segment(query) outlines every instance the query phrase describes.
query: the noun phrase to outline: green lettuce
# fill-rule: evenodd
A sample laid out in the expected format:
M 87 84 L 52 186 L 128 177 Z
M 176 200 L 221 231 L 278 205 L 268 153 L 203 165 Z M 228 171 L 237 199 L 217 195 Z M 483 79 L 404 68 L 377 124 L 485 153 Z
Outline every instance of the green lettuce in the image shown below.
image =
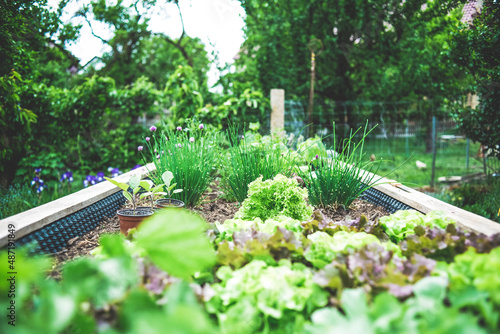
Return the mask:
M 236 218 L 250 220 L 257 218 L 264 220 L 271 219 L 281 216 L 285 216 L 300 220 L 304 220 L 309 219 L 314 209 L 307 203 L 308 193 L 306 189 L 300 188 L 296 180 L 285 177 L 284 175 L 278 174 L 274 179 L 263 181 L 263 177 L 261 176 L 249 184 L 248 197 L 244 200 L 240 209 L 234 216 Z
M 385 230 L 393 242 L 399 242 L 405 239 L 409 235 L 415 234 L 414 228 L 420 225 L 433 228 L 434 227 L 446 228 L 447 224 L 455 223 L 450 219 L 441 211 L 433 211 L 427 214 L 423 214 L 414 210 L 400 210 L 395 213 L 388 216 L 382 217 L 378 220 Z
M 313 272 L 304 265 L 284 260 L 279 261 L 278 266 L 268 266 L 264 261 L 254 260 L 242 268 L 234 271 L 229 267 L 223 266 L 215 273 L 221 282 L 212 286 L 215 295 L 207 304 L 208 311 L 217 314 L 223 332 L 230 333 L 237 332 L 241 333 L 264 332 L 271 330 L 274 325 L 281 327 L 294 322 L 296 317 L 304 313 L 307 314 L 318 308 L 326 305 L 328 294 L 313 282 Z
M 312 243 L 310 247 L 305 254 L 305 258 L 318 268 L 322 268 L 326 265 L 332 262 L 338 253 L 347 251 L 350 249 L 359 249 L 366 245 L 376 243 L 385 247 L 386 249 L 394 251 L 396 254 L 400 255 L 401 251 L 396 245 L 390 242 L 382 243 L 376 236 L 362 232 L 353 232 L 339 231 L 332 236 L 324 232 L 319 231 L 308 236 L 308 238 Z

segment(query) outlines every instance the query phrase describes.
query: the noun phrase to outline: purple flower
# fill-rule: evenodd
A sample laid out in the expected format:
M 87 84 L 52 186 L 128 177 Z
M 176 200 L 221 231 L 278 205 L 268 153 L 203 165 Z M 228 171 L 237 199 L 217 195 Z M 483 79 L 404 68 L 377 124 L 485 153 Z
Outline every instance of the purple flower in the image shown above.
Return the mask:
M 179 126 L 175 129 L 177 129 L 177 131 L 182 131 L 182 127 Z
M 96 175 L 96 176 L 93 180 L 97 182 L 102 182 L 104 179 L 104 174 L 105 176 L 104 172 L 98 172 Z M 94 184 L 93 182 L 92 184 Z
M 155 157 L 158 159 L 160 159 L 160 155 L 159 154 Z
M 192 143 L 196 140 L 195 139 L 194 137 L 190 137 L 189 141 Z
M 109 167 L 108 170 L 111 174 L 113 178 L 118 176 L 119 175 L 123 173 L 118 169 L 120 168 L 117 168 Z M 103 175 L 102 175 L 103 177 L 105 176 Z
M 137 149 L 139 152 L 143 150 L 143 146 L 138 146 Z
M 319 155 L 317 154 L 316 153 L 315 159 L 319 159 Z
M 42 169 L 40 168 L 35 168 L 34 172 L 35 170 L 35 173 L 40 173 Z
M 70 181 L 70 183 L 74 181 L 73 179 L 73 175 L 71 171 L 66 171 L 68 172 L 63 173 L 60 179 L 60 182 L 62 182 L 66 180 L 68 180 L 69 183 Z
M 204 129 L 204 124 L 200 124 L 199 127 L 199 129 Z
M 31 183 L 31 185 L 35 185 L 40 180 L 39 177 L 35 176 L 34 178 L 33 176 L 33 179 Z
M 150 137 L 146 137 L 145 139 L 148 143 L 150 141 Z
M 155 147 L 154 152 L 155 153 L 157 153 L 157 149 Z
M 182 148 L 182 144 L 179 143 L 175 145 L 177 146 L 175 147 Z
M 137 164 L 133 167 L 132 168 L 131 170 L 134 170 L 143 167 L 139 164 Z
M 157 127 L 155 126 L 151 126 L 150 129 L 150 131 L 155 132 L 157 129 Z
M 244 139 L 245 138 L 244 135 L 241 135 L 241 139 Z

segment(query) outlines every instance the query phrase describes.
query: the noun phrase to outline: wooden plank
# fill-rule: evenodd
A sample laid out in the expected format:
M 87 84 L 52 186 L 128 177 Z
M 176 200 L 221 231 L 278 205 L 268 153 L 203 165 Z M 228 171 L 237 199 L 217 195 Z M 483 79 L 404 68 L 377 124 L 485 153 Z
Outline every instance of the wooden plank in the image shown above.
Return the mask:
M 500 233 L 500 224 L 478 215 L 467 211 L 410 188 L 393 181 L 386 179 L 381 179 L 373 188 L 423 213 L 428 213 L 436 210 L 443 211 L 446 215 L 457 223 L 457 225 L 467 230 L 491 235 L 496 233 Z
M 0 221 L 0 247 L 7 245 L 8 239 L 8 225 L 15 225 L 15 238 L 19 239 L 28 234 L 78 211 L 120 191 L 120 189 L 109 182 L 102 182 L 97 184 L 37 207 L 6 218 Z M 156 170 L 154 164 L 149 165 L 130 171 L 119 176 L 114 179 L 124 183 L 133 175 L 140 174 L 144 176 Z

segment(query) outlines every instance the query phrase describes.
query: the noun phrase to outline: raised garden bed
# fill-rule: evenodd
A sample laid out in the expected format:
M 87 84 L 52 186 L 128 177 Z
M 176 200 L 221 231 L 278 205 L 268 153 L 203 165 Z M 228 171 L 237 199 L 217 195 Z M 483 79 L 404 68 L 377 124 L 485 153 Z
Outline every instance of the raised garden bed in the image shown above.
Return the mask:
M 466 332 L 491 333 L 498 329 L 495 283 L 490 288 L 470 283 L 474 299 L 463 300 L 452 294 L 445 295 L 447 284 L 443 277 L 430 275 L 437 263 L 432 258 L 453 260 L 454 256 L 437 249 L 430 253 L 425 247 L 420 251 L 431 258 L 412 253 L 430 238 L 441 238 L 446 250 L 456 251 L 453 247 L 475 247 L 484 254 L 478 255 L 478 261 L 485 261 L 492 246 L 498 244 L 498 236 L 488 239 L 474 234 L 474 239 L 466 240 L 467 235 L 448 226 L 445 231 L 429 229 L 417 232 L 417 237 L 397 250 L 376 245 L 365 244 L 333 257 L 329 252 L 323 253 L 319 247 L 312 252 L 317 241 L 319 246 L 324 240 L 311 238 L 306 257 L 300 249 L 306 249 L 305 240 L 295 239 L 291 231 L 279 230 L 274 237 L 278 242 L 278 247 L 268 240 L 264 242 L 266 250 L 250 248 L 242 253 L 222 234 L 218 235 L 218 271 L 216 277 L 205 276 L 207 272 L 190 281 L 192 286 L 182 285 L 177 278 L 197 271 L 191 262 L 205 261 L 190 251 L 190 247 L 199 247 L 201 240 L 186 241 L 186 252 L 172 250 L 160 258 L 154 258 L 155 249 L 148 245 L 162 244 L 155 237 L 156 232 L 149 230 L 149 240 L 142 239 L 142 246 L 151 254 L 151 263 L 140 260 L 138 273 L 141 278 L 141 287 L 146 289 L 152 301 L 158 301 L 133 312 L 127 304 L 128 293 L 116 300 L 105 297 L 106 303 L 94 301 L 96 308 L 86 312 L 104 327 L 127 328 L 139 326 L 135 319 L 123 320 L 136 311 L 143 318 L 157 313 L 162 309 L 161 296 L 166 288 L 171 307 L 187 307 L 188 313 L 198 319 L 203 328 L 192 325 L 188 318 L 167 313 L 162 321 L 153 319 L 150 325 L 157 330 L 163 321 L 186 333 L 217 332 L 213 325 L 219 320 L 224 333 L 232 333 L 236 330 L 235 315 L 244 309 L 250 310 L 251 321 L 242 328 L 242 332 L 318 333 L 341 330 L 354 332 L 361 320 L 360 333 L 399 329 L 402 334 L 411 327 L 413 320 L 417 333 L 427 333 L 420 319 L 424 318 L 444 330 L 456 330 L 458 325 Z M 8 231 L 8 225 L 15 225 L 17 245 L 38 239 L 39 245 L 35 252 L 53 253 L 57 261 L 48 275 L 61 280 L 62 287 L 71 283 L 77 286 L 79 280 L 67 282 L 77 272 L 69 269 L 61 276 L 59 264 L 90 253 L 99 243 L 99 236 L 107 233 L 118 234 L 119 227 L 113 212 L 124 203 L 119 192 L 112 185 L 104 183 L 75 194 L 0 222 L 1 232 Z M 361 214 L 372 223 L 398 209 L 413 208 L 421 212 L 430 212 L 438 209 L 457 219 L 457 225 L 466 229 L 490 235 L 500 232 L 499 226 L 493 222 L 451 206 L 385 179 L 382 184 L 365 193 L 363 197 L 386 208 L 357 200 L 351 210 L 327 210 L 322 213 L 315 212 L 312 220 L 301 222 L 301 233 L 305 238 L 321 231 L 323 239 L 330 233 L 334 236 L 347 235 L 345 231 L 361 230 Z M 200 206 L 191 209 L 198 212 L 209 222 L 222 221 L 233 217 L 238 207 L 217 197 L 216 187 L 207 196 Z M 281 291 L 275 295 L 269 295 L 261 302 L 284 303 L 279 305 L 243 304 L 254 297 L 247 293 L 251 287 L 230 288 L 230 280 L 238 281 L 247 276 L 245 284 L 254 284 L 256 271 L 271 281 L 262 281 L 256 286 L 262 294 Z M 202 312 L 195 301 L 187 302 L 192 297 L 183 297 L 174 302 L 176 293 L 183 295 L 192 293 L 191 288 L 207 310 Z M 168 268 L 175 269 L 170 261 L 177 262 L 176 257 L 182 262 L 187 259 L 187 267 L 178 267 L 170 277 Z M 370 223 L 362 228 L 375 240 L 377 225 Z M 105 263 L 107 255 L 101 260 L 99 253 L 97 260 L 79 262 L 98 270 L 92 263 Z M 459 317 L 462 321 L 446 323 L 442 320 L 449 316 Z M 378 316 L 392 318 L 390 323 L 381 326 Z M 391 260 L 401 249 L 407 258 Z M 134 259 L 122 254 L 128 259 L 121 270 L 125 271 Z M 466 263 L 469 251 L 459 257 L 459 261 Z M 462 293 L 461 287 L 451 286 L 452 293 Z M 122 283 L 114 282 L 124 293 L 128 290 Z M 2 242 L 9 241 L 9 233 L 2 234 Z M 451 262 L 449 270 L 462 270 Z M 238 238 L 256 238 L 253 233 Z M 105 270 L 101 275 L 119 275 Z M 475 313 L 482 307 L 490 313 Z M 62 328 L 69 329 L 79 325 L 69 324 Z M 401 319 L 403 315 L 410 317 L 410 322 Z M 280 295 L 290 299 L 286 302 L 281 300 Z M 403 281 L 390 283 L 389 278 Z M 269 266 L 272 257 L 276 263 Z M 330 225 L 338 220 L 340 225 Z M 346 241 L 339 238 L 339 245 Z M 278 284 L 273 289 L 269 284 Z M 62 292 L 53 286 L 53 291 Z

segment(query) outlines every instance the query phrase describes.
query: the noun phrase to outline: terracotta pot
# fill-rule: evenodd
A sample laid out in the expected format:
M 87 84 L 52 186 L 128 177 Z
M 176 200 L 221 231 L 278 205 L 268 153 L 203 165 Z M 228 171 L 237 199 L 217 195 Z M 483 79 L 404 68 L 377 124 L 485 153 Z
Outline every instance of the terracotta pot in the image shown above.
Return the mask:
M 184 207 L 185 203 L 179 200 L 173 199 L 161 198 L 163 199 L 160 199 L 155 202 L 158 207 L 161 208 L 180 208 Z
M 120 220 L 120 232 L 126 236 L 128 235 L 128 230 L 133 228 L 137 228 L 143 220 L 153 215 L 153 211 L 149 208 L 136 208 L 135 213 L 133 209 L 127 209 L 117 210 L 117 214 Z

